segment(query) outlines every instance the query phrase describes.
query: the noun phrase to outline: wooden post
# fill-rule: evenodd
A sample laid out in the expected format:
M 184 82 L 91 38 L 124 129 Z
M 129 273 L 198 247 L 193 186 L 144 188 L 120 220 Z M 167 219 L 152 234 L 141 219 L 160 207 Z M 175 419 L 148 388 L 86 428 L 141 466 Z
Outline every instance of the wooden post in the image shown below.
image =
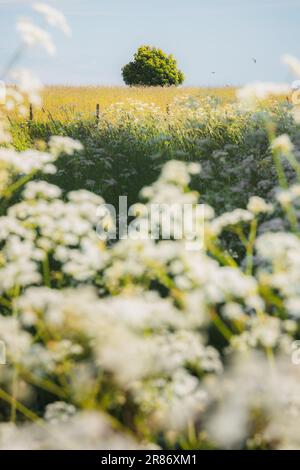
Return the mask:
M 96 104 L 96 122 L 99 123 L 100 117 L 100 105 L 98 104 Z
M 29 106 L 29 121 L 33 121 L 33 107 L 31 103 Z

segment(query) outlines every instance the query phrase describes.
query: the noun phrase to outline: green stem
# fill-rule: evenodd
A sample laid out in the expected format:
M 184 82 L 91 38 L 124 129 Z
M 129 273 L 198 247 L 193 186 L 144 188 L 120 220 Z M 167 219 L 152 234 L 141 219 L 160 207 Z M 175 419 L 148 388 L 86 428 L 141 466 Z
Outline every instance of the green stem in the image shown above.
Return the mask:
M 18 383 L 19 373 L 18 368 L 15 364 L 13 372 L 12 387 L 11 407 L 10 419 L 14 424 L 16 421 L 17 399 L 18 389 Z
M 279 184 L 282 189 L 286 189 L 288 188 L 288 184 L 284 170 L 282 165 L 281 158 L 281 154 L 277 151 L 273 151 L 272 156 L 273 154 L 273 159 L 278 178 Z
M 246 274 L 251 275 L 253 270 L 253 255 L 256 236 L 257 230 L 257 219 L 253 219 L 250 226 L 250 231 L 248 243 L 246 248 L 247 262 L 246 270 Z
M 237 264 L 233 258 L 226 252 L 224 252 L 214 244 L 213 243 L 209 243 L 208 245 L 208 249 L 210 252 L 222 265 L 234 267 L 236 268 Z
M 18 411 L 24 415 L 25 417 L 34 422 L 41 422 L 40 418 L 34 413 L 25 406 L 12 397 L 2 389 L 0 389 L 0 399 L 11 405 L 14 405 Z
M 32 373 L 24 369 L 20 369 L 20 374 L 24 380 L 31 384 L 36 386 L 41 389 L 50 393 L 62 399 L 66 399 L 67 397 L 67 393 L 57 385 L 55 384 L 49 380 L 34 376 Z
M 25 175 L 19 179 L 5 190 L 1 196 L 2 197 L 6 199 L 10 198 L 14 192 L 15 192 L 23 186 L 33 177 L 34 173 L 32 173 L 28 175 Z

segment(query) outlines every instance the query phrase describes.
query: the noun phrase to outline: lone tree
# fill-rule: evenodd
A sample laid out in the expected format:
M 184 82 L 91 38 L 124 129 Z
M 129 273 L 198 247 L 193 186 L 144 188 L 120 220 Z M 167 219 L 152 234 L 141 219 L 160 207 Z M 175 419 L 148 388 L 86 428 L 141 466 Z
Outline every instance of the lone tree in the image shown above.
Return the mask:
M 183 83 L 185 77 L 183 73 L 178 69 L 176 60 L 174 59 L 173 55 L 167 55 L 160 49 L 148 46 L 141 46 L 135 54 L 134 56 L 134 60 L 123 67 L 122 72 L 123 78 L 125 83 L 130 86 L 134 85 L 153 86 L 169 86 L 173 85 L 177 86 Z

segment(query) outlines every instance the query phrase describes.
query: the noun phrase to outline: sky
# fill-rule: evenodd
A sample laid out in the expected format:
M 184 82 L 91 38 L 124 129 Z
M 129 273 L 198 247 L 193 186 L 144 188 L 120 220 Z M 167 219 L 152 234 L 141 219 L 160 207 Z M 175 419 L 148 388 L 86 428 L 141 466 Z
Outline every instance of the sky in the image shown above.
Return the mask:
M 140 45 L 147 44 L 162 48 L 165 52 L 173 53 L 186 77 L 185 86 L 211 86 L 240 85 L 257 80 L 279 82 L 292 80 L 286 67 L 280 63 L 282 55 L 288 53 L 300 58 L 300 0 L 97 0 L 49 0 L 48 3 L 64 12 L 72 29 L 72 38 L 67 38 L 57 31 L 53 35 L 59 50 L 54 58 L 47 57 L 43 51 L 28 51 L 21 61 L 22 66 L 28 65 L 36 71 L 46 84 L 93 85 L 122 85 L 121 67 L 132 59 L 134 53 Z M 0 69 L 4 66 L 18 46 L 18 37 L 15 31 L 15 22 L 17 17 L 32 17 L 36 22 L 40 21 L 36 14 L 31 11 L 31 0 L 0 0 L 0 28 L 1 32 L 0 53 Z

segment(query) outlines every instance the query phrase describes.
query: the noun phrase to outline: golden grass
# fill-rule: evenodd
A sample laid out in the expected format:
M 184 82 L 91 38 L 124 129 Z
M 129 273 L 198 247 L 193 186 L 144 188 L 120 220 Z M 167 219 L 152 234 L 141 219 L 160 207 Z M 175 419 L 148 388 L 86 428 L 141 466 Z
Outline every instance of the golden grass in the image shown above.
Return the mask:
M 81 87 L 59 86 L 47 86 L 43 92 L 43 106 L 41 110 L 34 110 L 34 118 L 39 121 L 43 121 L 51 118 L 65 121 L 79 114 L 86 118 L 95 115 L 96 108 L 96 104 L 100 104 L 100 110 L 119 102 L 126 102 L 126 100 L 136 100 L 150 104 L 153 103 L 165 110 L 170 103 L 177 97 L 186 96 L 212 96 L 217 97 L 225 101 L 232 101 L 235 97 L 235 89 L 227 87 L 225 88 L 185 88 L 135 87 L 131 88 L 127 87 Z

